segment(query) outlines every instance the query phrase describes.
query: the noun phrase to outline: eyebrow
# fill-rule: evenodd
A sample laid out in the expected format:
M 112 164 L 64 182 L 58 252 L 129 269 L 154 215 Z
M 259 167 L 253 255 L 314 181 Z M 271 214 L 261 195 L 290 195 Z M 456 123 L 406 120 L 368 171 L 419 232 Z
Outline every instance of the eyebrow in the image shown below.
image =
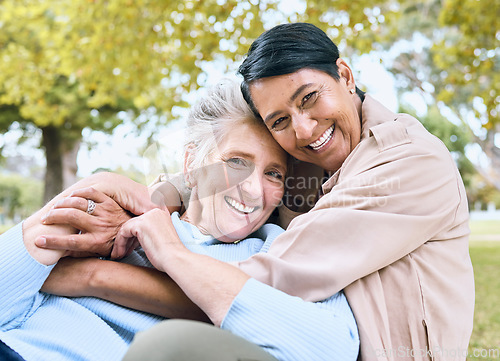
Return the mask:
M 247 153 L 236 149 L 228 149 L 227 151 L 222 153 L 223 155 L 230 156 L 238 156 L 249 159 L 253 161 L 255 158 L 256 157 L 252 154 Z
M 292 95 L 289 100 L 289 103 L 291 103 L 296 100 L 296 99 L 303 91 L 305 89 L 314 84 L 312 83 L 307 83 L 302 85 L 298 88 L 296 90 Z M 277 110 L 279 111 L 276 111 L 267 116 L 264 120 L 265 123 L 269 122 L 269 121 L 281 112 L 281 110 Z
M 279 170 L 280 170 L 285 174 L 283 174 L 284 176 L 287 172 L 287 166 L 279 163 L 272 163 L 271 166 L 278 169 Z

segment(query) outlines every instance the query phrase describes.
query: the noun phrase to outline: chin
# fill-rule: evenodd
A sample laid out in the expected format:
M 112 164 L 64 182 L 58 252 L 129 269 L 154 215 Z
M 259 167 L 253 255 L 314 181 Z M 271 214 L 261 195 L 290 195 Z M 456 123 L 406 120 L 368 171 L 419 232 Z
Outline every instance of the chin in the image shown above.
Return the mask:
M 247 238 L 249 234 L 253 233 L 253 231 L 254 227 L 252 226 L 245 225 L 245 226 L 235 230 L 233 228 L 232 232 L 226 232 L 227 238 L 233 239 L 233 241 L 240 240 Z

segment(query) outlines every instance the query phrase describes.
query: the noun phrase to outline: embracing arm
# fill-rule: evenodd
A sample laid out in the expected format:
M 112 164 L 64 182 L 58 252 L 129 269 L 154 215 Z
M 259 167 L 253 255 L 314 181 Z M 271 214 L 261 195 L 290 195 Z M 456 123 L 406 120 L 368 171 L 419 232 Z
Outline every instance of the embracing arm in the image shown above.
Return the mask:
M 78 183 L 44 208 L 40 214 L 45 214 L 44 224 L 68 223 L 84 232 L 75 235 L 75 230 L 59 234 L 50 229 L 60 229 L 64 226 L 47 227 L 44 234 L 41 229 L 34 238 L 41 246 L 73 250 L 65 253 L 73 255 L 77 252 L 91 252 L 103 255 L 108 255 L 118 228 L 129 218 L 113 199 L 122 205 L 137 212 L 154 206 L 149 199 L 149 194 L 159 205 L 174 204 L 169 199 L 180 198 L 175 188 L 162 183 L 149 189 L 122 176 L 106 173 L 100 173 Z M 56 266 L 43 286 L 43 291 L 64 296 L 96 296 L 132 308 L 167 317 L 191 318 L 206 321 L 207 317 L 190 301 L 173 281 L 164 273 L 151 269 L 126 264 L 95 259 L 75 259 L 65 258 Z M 86 213 L 87 199 L 93 199 L 97 205 L 94 213 L 90 215 Z M 56 253 L 61 256 L 64 252 L 34 247 L 35 251 L 45 253 Z M 129 194 L 124 189 L 137 198 L 127 198 Z M 109 189 L 110 183 L 115 188 Z
M 2 278 L 0 276 L 0 309 L 9 311 L 1 313 L 0 323 L 3 330 L 26 321 L 26 316 L 30 314 L 30 310 L 39 306 L 45 297 L 39 293 L 42 285 L 53 269 L 53 265 L 59 261 L 62 256 L 66 254 L 65 249 L 55 250 L 38 248 L 34 243 L 45 234 L 65 235 L 74 233 L 78 230 L 66 225 L 48 225 L 43 223 L 42 218 L 57 202 L 63 199 L 81 184 L 89 185 L 88 179 L 57 196 L 36 213 L 29 217 L 22 223 L 14 227 L 0 236 L 0 261 Z
M 266 254 L 259 254 L 237 264 L 241 270 L 264 283 L 307 300 L 317 301 L 343 289 L 353 282 L 385 267 L 404 257 L 431 240 L 466 239 L 467 231 L 466 223 L 468 218 L 466 198 L 458 173 L 450 155 L 441 143 L 429 135 L 414 141 L 380 151 L 374 138 L 362 141 L 343 165 L 339 174 L 330 180 L 331 191 L 320 199 L 313 210 L 294 219 L 286 231 L 275 240 Z
M 138 239 L 152 264 L 159 270 L 168 274 L 172 279 L 193 302 L 201 308 L 215 325 L 219 325 L 234 299 L 250 276 L 230 264 L 217 260 L 209 256 L 194 253 L 188 250 L 181 242 L 168 213 L 159 209 L 155 209 L 131 220 L 124 224 L 117 236 L 113 253 L 122 254 L 124 249 L 129 249 L 130 243 Z
M 234 299 L 241 290 L 250 277 L 235 267 L 226 263 L 207 256 L 193 253 L 182 245 L 169 259 L 164 259 L 165 270 L 180 287 L 193 302 L 201 308 L 215 325 L 219 326 L 230 307 Z M 188 269 L 189 275 L 185 275 Z
M 89 296 L 101 298 L 130 308 L 170 318 L 193 319 L 208 322 L 208 318 L 182 291 L 168 275 L 153 268 L 142 267 L 119 262 L 102 260 L 95 258 L 63 258 L 59 262 L 43 286 L 42 291 L 63 296 L 72 297 Z
M 180 175 L 173 178 L 168 178 L 162 173 L 155 182 L 149 186 L 149 192 L 151 196 L 151 200 L 156 204 L 163 206 L 171 213 L 176 212 L 181 212 L 183 201 L 183 199 L 187 196 L 181 192 L 183 185 L 183 179 Z
M 210 318 L 213 323 L 245 338 L 265 348 L 277 358 L 296 361 L 306 359 L 353 360 L 357 358 L 359 342 L 354 318 L 345 298 L 342 294 L 336 295 L 318 305 L 293 297 L 254 280 L 237 268 L 208 256 L 197 254 L 188 250 L 175 236 L 175 229 L 171 226 L 169 214 L 160 210 L 152 210 L 144 215 L 128 221 L 119 232 L 116 243 L 122 245 L 137 237 L 152 263 L 158 268 L 168 273 L 182 289 Z M 158 234 L 168 235 L 170 242 L 164 242 Z
M 228 330 L 264 348 L 279 360 L 301 361 L 307 359 L 315 360 L 352 361 L 357 359 L 359 344 L 358 330 L 352 313 L 343 295 L 331 298 L 321 305 L 312 303 L 289 295 L 257 281 L 233 266 L 206 256 L 195 254 L 185 249 L 173 250 L 174 256 L 165 263 L 166 271 L 198 306 L 205 311 L 215 325 Z M 189 273 L 181 271 L 189 268 Z

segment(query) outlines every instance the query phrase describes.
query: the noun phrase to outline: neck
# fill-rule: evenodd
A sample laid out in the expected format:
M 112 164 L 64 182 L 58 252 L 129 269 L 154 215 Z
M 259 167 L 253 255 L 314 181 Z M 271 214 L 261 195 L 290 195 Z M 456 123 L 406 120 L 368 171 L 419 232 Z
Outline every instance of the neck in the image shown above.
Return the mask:
M 202 224 L 202 218 L 201 216 L 202 212 L 201 206 L 198 200 L 191 199 L 189 203 L 187 204 L 186 205 L 186 209 L 184 213 L 180 216 L 180 219 L 193 225 L 201 230 L 203 229 Z
M 217 238 L 217 235 L 211 234 L 214 232 L 209 232 L 207 227 L 206 220 L 203 216 L 203 208 L 201 203 L 198 198 L 196 187 L 192 189 L 190 200 L 186 204 L 186 209 L 184 213 L 180 217 L 180 219 L 186 222 L 191 224 L 200 230 L 201 234 L 210 235 L 215 238 Z
M 362 100 L 358 93 L 357 96 L 354 97 L 354 103 L 359 117 L 361 123 L 362 121 Z M 363 97 L 364 99 L 364 96 Z

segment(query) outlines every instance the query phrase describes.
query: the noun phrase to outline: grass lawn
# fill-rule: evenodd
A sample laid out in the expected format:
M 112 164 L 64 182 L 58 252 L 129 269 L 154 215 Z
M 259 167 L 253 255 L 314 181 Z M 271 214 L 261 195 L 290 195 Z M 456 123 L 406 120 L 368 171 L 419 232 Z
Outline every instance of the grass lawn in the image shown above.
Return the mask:
M 474 328 L 470 343 L 469 352 L 470 356 L 467 360 L 500 360 L 500 220 L 498 221 L 471 221 L 471 232 L 470 253 L 474 269 L 476 294 L 474 321 Z M 476 356 L 472 355 L 475 351 Z
M 474 220 L 470 222 L 470 226 L 471 230 L 470 241 L 500 241 L 500 220 Z

